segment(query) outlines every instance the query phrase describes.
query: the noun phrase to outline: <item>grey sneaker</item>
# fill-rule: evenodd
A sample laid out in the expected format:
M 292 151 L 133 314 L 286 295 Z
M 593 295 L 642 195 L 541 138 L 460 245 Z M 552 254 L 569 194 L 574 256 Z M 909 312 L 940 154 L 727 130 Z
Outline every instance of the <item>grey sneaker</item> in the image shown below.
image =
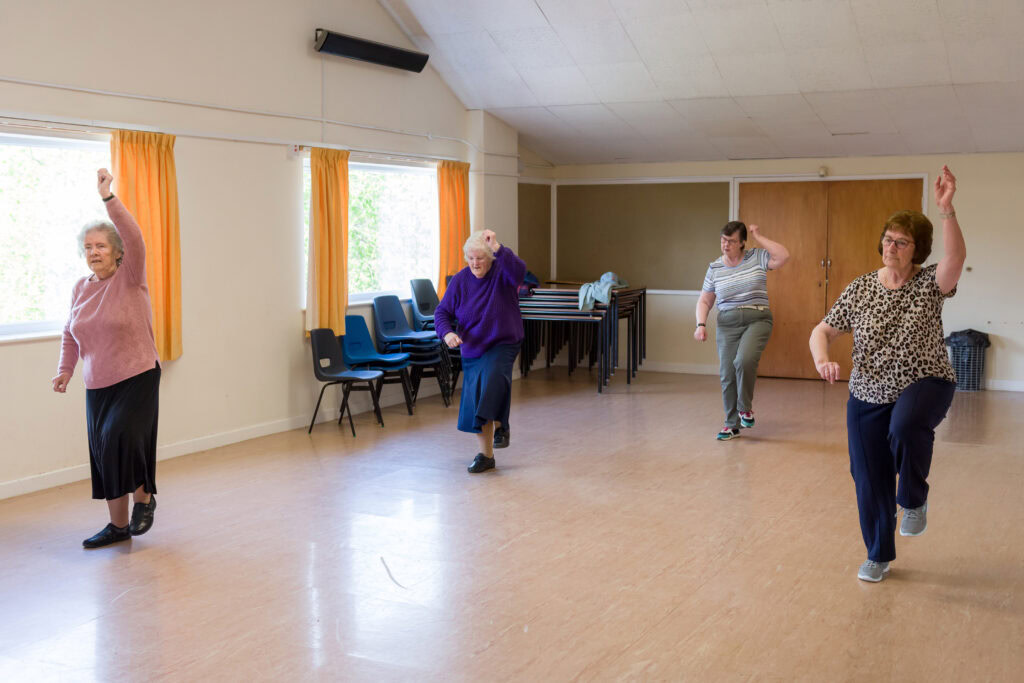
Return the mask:
M 900 529 L 901 536 L 917 536 L 922 534 L 927 528 L 927 502 L 918 508 L 910 509 L 904 508 Z
M 858 579 L 870 582 L 879 582 L 883 580 L 890 570 L 889 562 L 878 562 L 867 560 L 860 566 L 858 573 Z

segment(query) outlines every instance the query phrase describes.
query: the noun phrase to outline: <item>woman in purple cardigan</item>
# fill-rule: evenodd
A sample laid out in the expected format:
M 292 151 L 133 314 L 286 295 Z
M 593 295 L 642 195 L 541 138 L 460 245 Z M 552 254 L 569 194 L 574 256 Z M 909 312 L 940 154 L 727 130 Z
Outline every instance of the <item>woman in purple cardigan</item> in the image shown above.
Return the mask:
M 85 548 L 98 548 L 146 533 L 152 525 L 156 501 L 155 469 L 160 369 L 151 320 L 151 304 L 146 282 L 145 247 L 141 230 L 127 209 L 109 190 L 113 176 L 105 169 L 98 170 L 98 190 L 112 222 L 98 221 L 85 225 L 79 237 L 79 245 L 93 274 L 78 281 L 73 289 L 71 310 L 64 330 L 58 373 L 52 380 L 54 392 L 64 393 L 80 357 L 83 364 L 93 499 L 106 499 L 111 522 L 104 529 L 82 542 Z M 130 520 L 128 513 L 129 492 L 135 501 Z
M 480 450 L 467 470 L 471 473 L 479 473 L 496 467 L 492 449 L 508 447 L 510 438 L 509 417 L 511 397 L 512 368 L 525 334 L 518 302 L 518 289 L 526 272 L 526 264 L 509 248 L 501 245 L 493 231 L 485 230 L 471 235 L 464 245 L 464 252 L 468 265 L 452 277 L 442 300 L 435 311 L 435 328 L 439 337 L 451 348 L 461 347 L 463 381 L 458 426 L 458 430 L 477 434 Z

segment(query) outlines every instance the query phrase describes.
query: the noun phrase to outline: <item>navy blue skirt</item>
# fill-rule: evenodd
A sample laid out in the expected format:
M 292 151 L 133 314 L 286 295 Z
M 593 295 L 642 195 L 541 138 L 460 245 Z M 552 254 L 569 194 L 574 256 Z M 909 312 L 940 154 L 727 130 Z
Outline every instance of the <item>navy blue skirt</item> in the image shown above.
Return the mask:
M 466 432 L 480 433 L 485 422 L 497 421 L 507 427 L 510 413 L 512 373 L 515 361 L 522 343 L 495 345 L 478 358 L 462 358 L 463 381 L 458 424 L 458 430 Z

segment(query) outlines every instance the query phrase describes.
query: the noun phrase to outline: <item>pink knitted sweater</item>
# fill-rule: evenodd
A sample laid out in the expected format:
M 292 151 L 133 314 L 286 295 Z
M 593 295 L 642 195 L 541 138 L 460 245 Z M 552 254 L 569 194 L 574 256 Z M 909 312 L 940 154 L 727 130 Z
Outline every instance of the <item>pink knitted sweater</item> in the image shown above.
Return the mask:
M 139 225 L 117 197 L 106 203 L 107 211 L 125 246 L 121 264 L 111 277 L 97 281 L 94 276 L 82 278 L 73 288 L 72 303 L 68 321 L 64 328 L 58 373 L 72 373 L 80 356 L 83 362 L 83 376 L 86 389 L 104 388 L 154 368 L 158 359 L 152 325 L 152 309 L 146 280 L 144 240 Z

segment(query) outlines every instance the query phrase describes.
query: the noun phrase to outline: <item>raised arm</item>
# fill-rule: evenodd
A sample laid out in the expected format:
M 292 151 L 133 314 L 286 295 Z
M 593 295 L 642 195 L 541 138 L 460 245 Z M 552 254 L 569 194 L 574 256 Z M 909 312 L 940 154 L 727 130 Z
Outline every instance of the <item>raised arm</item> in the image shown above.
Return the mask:
M 144 285 L 146 281 L 146 273 L 145 269 L 146 257 L 145 243 L 140 228 L 134 218 L 120 200 L 112 194 L 110 187 L 113 177 L 107 169 L 103 168 L 97 171 L 98 183 L 98 191 L 105 204 L 109 216 L 124 244 L 124 253 L 120 267 L 125 267 L 133 280 Z
M 935 181 L 934 190 L 935 200 L 940 212 L 943 226 L 944 255 L 938 264 L 936 272 L 936 281 L 943 294 L 947 294 L 955 288 L 961 275 L 966 258 L 966 245 L 952 202 L 956 189 L 956 179 L 945 164 Z
M 768 268 L 772 270 L 776 270 L 782 267 L 790 259 L 790 253 L 783 245 L 764 236 L 757 224 L 750 224 L 748 227 L 749 232 L 758 240 L 759 245 L 763 247 L 770 255 L 770 259 L 768 263 Z
M 831 384 L 840 379 L 839 364 L 829 360 L 828 348 L 832 341 L 843 333 L 822 321 L 812 331 L 809 341 L 810 350 L 817 370 L 822 378 Z
M 484 230 L 483 235 L 485 243 L 492 251 L 495 257 L 495 262 L 491 266 L 499 268 L 499 273 L 512 287 L 518 287 L 522 282 L 527 269 L 525 262 L 510 249 L 502 246 L 493 230 Z
M 696 310 L 696 321 L 697 325 L 694 334 L 694 338 L 698 341 L 705 342 L 707 338 L 706 329 L 706 324 L 710 311 L 714 304 L 716 297 L 714 291 L 702 291 L 697 303 Z

